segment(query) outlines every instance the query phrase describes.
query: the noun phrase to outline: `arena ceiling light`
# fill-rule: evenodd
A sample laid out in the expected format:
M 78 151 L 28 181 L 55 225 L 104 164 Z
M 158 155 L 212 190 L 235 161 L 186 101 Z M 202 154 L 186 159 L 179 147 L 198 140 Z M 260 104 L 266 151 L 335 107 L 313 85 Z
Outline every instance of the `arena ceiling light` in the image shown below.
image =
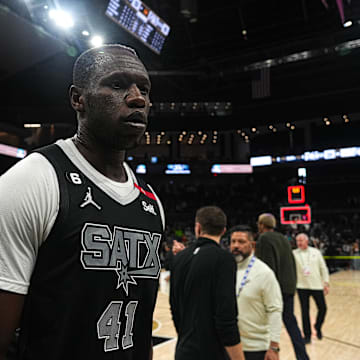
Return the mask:
M 64 11 L 60 10 L 55 10 L 53 9 L 49 11 L 49 16 L 56 24 L 56 25 L 65 29 L 66 29 L 70 28 L 74 26 L 74 22 L 70 14 Z
M 102 37 L 98 36 L 94 36 L 90 41 L 91 45 L 95 47 L 101 46 L 103 44 L 103 40 Z
M 343 26 L 344 28 L 351 27 L 353 23 L 351 22 L 353 21 L 349 20 L 345 22 L 344 22 Z

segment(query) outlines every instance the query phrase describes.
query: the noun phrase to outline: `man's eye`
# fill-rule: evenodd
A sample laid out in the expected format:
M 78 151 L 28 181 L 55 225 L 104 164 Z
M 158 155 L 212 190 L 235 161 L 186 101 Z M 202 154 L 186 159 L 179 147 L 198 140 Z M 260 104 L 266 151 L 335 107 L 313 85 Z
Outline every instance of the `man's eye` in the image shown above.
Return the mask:
M 112 83 L 112 87 L 115 89 L 120 89 L 121 87 L 121 86 L 120 82 L 116 81 Z
M 140 91 L 142 95 L 147 96 L 149 93 L 149 89 L 147 88 L 140 88 Z

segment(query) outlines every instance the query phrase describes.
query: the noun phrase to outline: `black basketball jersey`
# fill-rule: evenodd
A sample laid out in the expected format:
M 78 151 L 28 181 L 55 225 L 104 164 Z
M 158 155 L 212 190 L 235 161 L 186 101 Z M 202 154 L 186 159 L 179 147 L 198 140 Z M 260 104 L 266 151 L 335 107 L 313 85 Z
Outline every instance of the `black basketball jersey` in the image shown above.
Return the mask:
M 152 318 L 157 294 L 160 263 L 158 252 L 163 230 L 159 204 L 151 190 L 144 182 L 140 181 L 134 184 L 141 192 L 130 204 L 122 205 L 104 192 L 74 165 L 58 145 L 53 144 L 38 151 L 48 159 L 55 169 L 58 179 L 60 191 L 60 207 L 56 221 L 47 239 L 40 247 L 26 300 L 21 324 L 20 345 L 20 359 L 33 360 L 107 359 L 148 360 L 151 342 Z

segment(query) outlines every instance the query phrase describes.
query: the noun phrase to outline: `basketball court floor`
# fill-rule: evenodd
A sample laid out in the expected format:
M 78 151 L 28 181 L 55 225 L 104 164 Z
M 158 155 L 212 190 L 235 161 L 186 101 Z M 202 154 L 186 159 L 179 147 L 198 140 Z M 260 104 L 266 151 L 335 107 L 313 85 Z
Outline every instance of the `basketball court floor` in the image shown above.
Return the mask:
M 344 270 L 331 275 L 330 279 L 331 283 L 330 293 L 326 298 L 328 307 L 328 311 L 323 328 L 323 338 L 321 341 L 317 339 L 314 332 L 311 344 L 306 345 L 309 356 L 311 360 L 360 360 L 360 271 Z M 160 289 L 155 310 L 153 327 L 154 347 L 154 360 L 173 360 L 176 342 L 176 332 L 172 322 L 169 303 L 168 288 L 168 284 L 162 276 Z M 280 348 L 281 346 L 280 360 L 294 360 L 295 357 L 289 336 L 283 326 L 281 335 Z M 299 301 L 296 294 L 295 299 L 295 314 L 301 329 L 301 317 Z M 316 310 L 316 306 L 311 298 L 311 316 L 312 324 L 315 320 Z

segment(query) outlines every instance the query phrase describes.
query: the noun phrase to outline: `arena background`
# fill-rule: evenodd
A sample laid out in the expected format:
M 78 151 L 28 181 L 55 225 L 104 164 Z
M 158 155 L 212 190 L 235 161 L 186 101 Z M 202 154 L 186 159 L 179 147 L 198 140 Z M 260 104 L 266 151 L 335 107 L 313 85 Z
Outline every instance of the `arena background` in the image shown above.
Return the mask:
M 334 289 L 329 296 L 330 311 L 325 328 L 325 341 L 311 344 L 312 359 L 355 359 L 360 342 L 358 330 L 351 320 L 359 311 L 358 297 L 360 284 L 359 270 L 360 158 L 360 2 L 353 0 L 276 0 L 208 1 L 200 0 L 146 1 L 146 5 L 170 26 L 170 31 L 160 52 L 155 52 L 106 15 L 107 9 L 125 1 L 57 0 L 0 0 L 0 81 L 2 92 L 0 99 L 0 175 L 34 148 L 74 135 L 76 119 L 68 100 L 68 88 L 71 82 L 71 69 L 77 54 L 91 46 L 92 36 L 102 36 L 104 43 L 123 43 L 134 47 L 149 70 L 152 82 L 152 104 L 148 128 L 140 147 L 128 153 L 128 161 L 131 167 L 145 173 L 141 175 L 154 186 L 164 205 L 167 223 L 165 241 L 170 244 L 175 239 L 185 242 L 193 241 L 193 220 L 196 209 L 204 205 L 215 204 L 223 208 L 229 217 L 229 226 L 241 223 L 250 224 L 256 230 L 255 223 L 258 214 L 265 211 L 274 213 L 278 219 L 280 231 L 287 235 L 294 247 L 294 234 L 301 230 L 308 232 L 314 245 L 320 248 L 334 277 Z M 305 199 L 301 204 L 311 207 L 311 223 L 302 225 L 280 225 L 280 207 L 295 206 L 288 203 L 288 186 L 304 185 Z M 169 326 L 153 325 L 165 340 L 174 338 L 165 297 L 167 284 L 164 280 L 157 314 Z M 62 10 L 71 14 L 73 22 L 61 23 L 56 24 L 50 16 L 50 10 Z M 240 168 L 246 173 L 219 173 L 219 165 L 248 165 Z M 281 359 L 292 358 L 290 343 L 284 333 L 282 343 L 287 344 Z M 168 350 L 161 355 L 158 350 L 158 359 L 171 359 Z M 182 172 L 182 174 L 166 174 L 166 170 Z M 347 308 L 348 314 L 341 313 L 341 308 Z M 165 260 L 165 244 L 161 256 Z M 159 308 L 165 311 L 159 315 Z

